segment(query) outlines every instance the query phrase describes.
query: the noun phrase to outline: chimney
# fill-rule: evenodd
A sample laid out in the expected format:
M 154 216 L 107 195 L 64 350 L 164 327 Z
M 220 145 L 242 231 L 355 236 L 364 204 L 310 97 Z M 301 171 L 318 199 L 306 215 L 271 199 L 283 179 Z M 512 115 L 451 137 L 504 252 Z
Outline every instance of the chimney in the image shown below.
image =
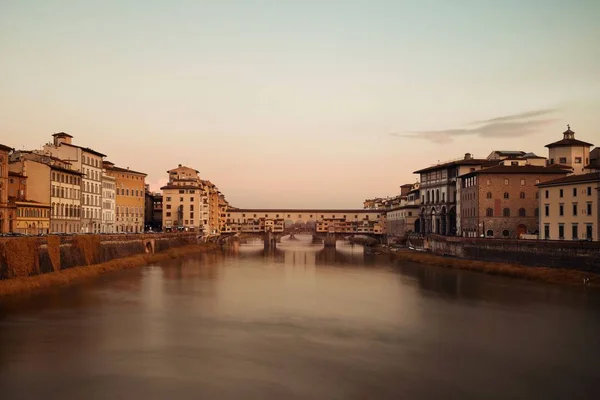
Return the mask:
M 181 168 L 182 166 L 182 164 L 178 164 L 178 167 Z
M 472 154 L 470 153 L 465 153 L 464 160 L 472 160 L 473 158 Z

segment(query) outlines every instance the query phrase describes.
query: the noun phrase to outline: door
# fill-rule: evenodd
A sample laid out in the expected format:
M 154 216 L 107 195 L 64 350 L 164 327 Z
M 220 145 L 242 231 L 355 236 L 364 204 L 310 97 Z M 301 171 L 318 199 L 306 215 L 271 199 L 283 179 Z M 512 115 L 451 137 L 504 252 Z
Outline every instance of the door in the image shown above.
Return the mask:
M 527 229 L 525 225 L 521 224 L 517 226 L 517 237 L 519 237 L 523 234 L 527 234 Z

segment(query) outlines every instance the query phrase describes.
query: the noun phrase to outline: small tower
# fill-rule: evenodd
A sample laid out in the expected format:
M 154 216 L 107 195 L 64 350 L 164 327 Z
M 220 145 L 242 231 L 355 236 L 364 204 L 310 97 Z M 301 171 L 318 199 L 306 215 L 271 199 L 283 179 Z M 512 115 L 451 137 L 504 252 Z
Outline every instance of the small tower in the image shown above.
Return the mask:
M 563 139 L 546 145 L 549 150 L 548 165 L 563 165 L 573 168 L 573 173 L 578 174 L 585 173 L 585 168 L 589 163 L 590 148 L 593 144 L 575 139 L 575 133 L 567 124 L 567 130 L 563 132 Z
M 58 146 L 62 143 L 71 144 L 73 136 L 70 135 L 64 132 L 59 132 L 52 135 L 54 139 L 53 143 L 55 145 L 53 146 Z

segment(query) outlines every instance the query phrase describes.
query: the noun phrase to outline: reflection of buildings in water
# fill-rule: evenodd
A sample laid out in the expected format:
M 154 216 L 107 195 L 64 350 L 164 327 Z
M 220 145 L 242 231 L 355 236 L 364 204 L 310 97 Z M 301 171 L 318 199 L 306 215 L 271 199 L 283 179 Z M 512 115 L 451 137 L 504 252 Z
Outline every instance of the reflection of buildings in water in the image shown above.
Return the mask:
M 365 256 L 363 251 L 354 253 L 343 251 L 339 251 L 335 248 L 329 247 L 325 247 L 316 254 L 316 264 L 319 265 L 330 264 L 334 264 L 361 265 L 365 263 Z

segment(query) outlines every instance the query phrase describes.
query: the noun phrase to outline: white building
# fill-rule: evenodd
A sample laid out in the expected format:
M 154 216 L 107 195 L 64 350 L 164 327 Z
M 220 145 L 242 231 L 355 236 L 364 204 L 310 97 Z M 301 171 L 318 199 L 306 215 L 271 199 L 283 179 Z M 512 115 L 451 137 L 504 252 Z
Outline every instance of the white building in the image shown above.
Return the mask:
M 102 215 L 101 232 L 106 233 L 115 233 L 115 222 L 116 214 L 115 216 L 116 190 L 116 178 L 106 174 L 106 170 L 104 170 L 102 176 Z
M 161 188 L 163 192 L 163 228 L 167 231 L 180 230 L 200 232 L 204 232 L 204 228 L 207 223 L 209 218 L 208 207 L 208 197 L 198 171 L 180 164 L 177 168 L 167 171 L 169 175 L 169 181 L 167 185 Z
M 105 155 L 89 148 L 79 146 L 72 144 L 72 136 L 63 132 L 53 134 L 53 142 L 44 146 L 44 153 L 64 160 L 70 163 L 74 169 L 83 173 L 81 185 L 81 232 L 86 233 L 97 233 L 101 231 L 102 213 L 102 197 L 101 193 L 102 177 L 102 162 Z

